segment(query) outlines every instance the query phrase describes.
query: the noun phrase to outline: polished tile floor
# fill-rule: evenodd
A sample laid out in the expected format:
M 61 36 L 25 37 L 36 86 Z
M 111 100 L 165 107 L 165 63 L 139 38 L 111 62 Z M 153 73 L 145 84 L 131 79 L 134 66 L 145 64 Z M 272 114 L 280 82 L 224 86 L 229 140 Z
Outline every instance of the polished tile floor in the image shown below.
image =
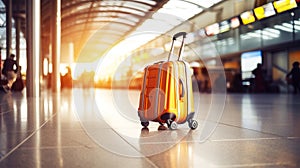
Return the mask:
M 71 90 L 64 90 L 59 94 L 43 91 L 40 98 L 27 98 L 24 93 L 0 94 L 0 167 L 26 167 L 30 168 L 41 167 L 121 167 L 158 167 L 162 168 L 175 167 L 181 168 L 185 167 L 206 168 L 212 167 L 221 168 L 268 167 L 273 168 L 300 167 L 300 95 L 284 94 L 229 94 L 225 95 L 211 94 L 195 94 L 195 108 L 198 113 L 195 118 L 199 124 L 196 130 L 191 131 L 186 124 L 180 124 L 178 130 L 158 130 L 159 124 L 151 122 L 148 130 L 142 128 L 138 120 L 137 111 L 139 92 L 137 91 L 94 89 L 75 89 Z

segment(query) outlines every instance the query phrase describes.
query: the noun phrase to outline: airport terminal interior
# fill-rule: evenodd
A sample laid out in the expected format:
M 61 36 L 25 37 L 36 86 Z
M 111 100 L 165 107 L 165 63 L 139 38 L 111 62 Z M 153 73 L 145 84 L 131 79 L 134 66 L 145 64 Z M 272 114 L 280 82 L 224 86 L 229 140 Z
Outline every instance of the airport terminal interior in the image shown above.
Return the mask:
M 300 168 L 300 80 L 294 72 L 299 72 L 300 52 L 300 0 L 50 0 L 32 1 L 26 0 L 0 0 L 0 56 L 1 62 L 0 85 L 0 168 L 19 167 L 117 167 L 165 168 L 184 167 L 225 168 Z M 9 74 L 5 67 L 11 55 L 14 61 L 13 68 Z M 163 69 L 166 64 L 171 67 Z

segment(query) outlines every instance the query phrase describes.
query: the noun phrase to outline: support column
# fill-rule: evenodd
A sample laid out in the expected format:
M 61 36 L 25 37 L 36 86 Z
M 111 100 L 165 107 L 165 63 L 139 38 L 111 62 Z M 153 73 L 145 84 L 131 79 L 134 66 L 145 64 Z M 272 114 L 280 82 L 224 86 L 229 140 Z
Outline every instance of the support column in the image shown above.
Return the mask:
M 255 0 L 255 2 L 254 7 L 258 7 L 263 5 L 267 3 L 267 0 Z
M 27 0 L 26 3 L 26 34 L 27 56 L 27 62 L 26 83 L 26 89 L 27 97 L 39 97 L 40 95 L 40 62 L 41 64 L 40 57 L 40 15 L 41 17 L 40 8 L 40 1 L 34 0 Z
M 17 64 L 19 67 L 20 60 L 19 62 L 20 58 L 20 40 L 21 24 L 21 19 L 22 17 L 20 8 L 21 4 L 17 3 L 16 9 L 17 7 L 17 13 L 14 13 L 15 19 L 16 36 L 16 58 Z
M 11 52 L 12 36 L 12 0 L 7 0 L 6 13 L 6 58 L 8 58 L 10 56 Z
M 61 42 L 61 0 L 54 0 L 52 6 L 52 16 L 51 20 L 52 24 L 51 30 L 52 29 L 51 37 L 52 36 L 51 40 L 52 46 L 51 44 L 52 56 L 52 64 L 53 68 L 52 75 L 52 91 L 55 92 L 59 92 L 60 90 L 60 62 Z
M 18 16 L 15 21 L 16 25 L 15 24 L 16 30 L 16 60 L 18 65 L 19 65 L 20 55 L 20 30 L 21 32 L 20 28 L 21 24 L 20 23 L 20 19 Z

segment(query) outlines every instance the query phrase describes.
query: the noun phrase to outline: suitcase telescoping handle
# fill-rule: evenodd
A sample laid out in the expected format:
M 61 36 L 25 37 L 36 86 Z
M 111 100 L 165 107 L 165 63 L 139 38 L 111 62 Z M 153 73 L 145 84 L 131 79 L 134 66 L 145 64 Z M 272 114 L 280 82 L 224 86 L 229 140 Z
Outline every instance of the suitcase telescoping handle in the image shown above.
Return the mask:
M 179 32 L 174 35 L 173 36 L 173 40 L 176 40 L 178 37 L 183 36 L 183 38 L 185 38 L 187 33 L 185 32 Z
M 168 60 L 169 62 L 172 54 L 173 54 L 174 48 L 174 43 L 177 39 L 177 38 L 181 36 L 183 37 L 182 40 L 180 48 L 178 58 L 178 62 L 180 59 L 180 57 L 182 53 L 184 50 L 183 51 L 184 47 L 184 41 L 186 37 L 187 33 L 185 32 L 179 32 L 174 35 L 173 36 L 172 40 L 171 49 L 169 53 Z

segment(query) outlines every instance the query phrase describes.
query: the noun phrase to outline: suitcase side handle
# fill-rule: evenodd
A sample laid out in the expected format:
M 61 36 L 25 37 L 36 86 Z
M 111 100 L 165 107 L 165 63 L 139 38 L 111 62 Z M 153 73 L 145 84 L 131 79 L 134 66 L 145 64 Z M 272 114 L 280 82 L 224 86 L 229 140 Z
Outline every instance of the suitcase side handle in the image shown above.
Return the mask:
M 168 60 L 166 61 L 170 61 L 171 55 L 173 54 L 174 48 L 174 43 L 177 39 L 178 37 L 183 36 L 179 52 L 178 59 L 177 59 L 179 62 L 180 58 L 180 57 L 183 51 L 184 47 L 184 41 L 186 37 L 187 33 L 185 32 L 179 32 L 174 35 L 173 36 L 172 40 L 171 49 L 169 53 Z
M 182 79 L 179 79 L 179 85 L 180 99 L 181 99 L 185 96 L 185 92 L 184 85 Z

